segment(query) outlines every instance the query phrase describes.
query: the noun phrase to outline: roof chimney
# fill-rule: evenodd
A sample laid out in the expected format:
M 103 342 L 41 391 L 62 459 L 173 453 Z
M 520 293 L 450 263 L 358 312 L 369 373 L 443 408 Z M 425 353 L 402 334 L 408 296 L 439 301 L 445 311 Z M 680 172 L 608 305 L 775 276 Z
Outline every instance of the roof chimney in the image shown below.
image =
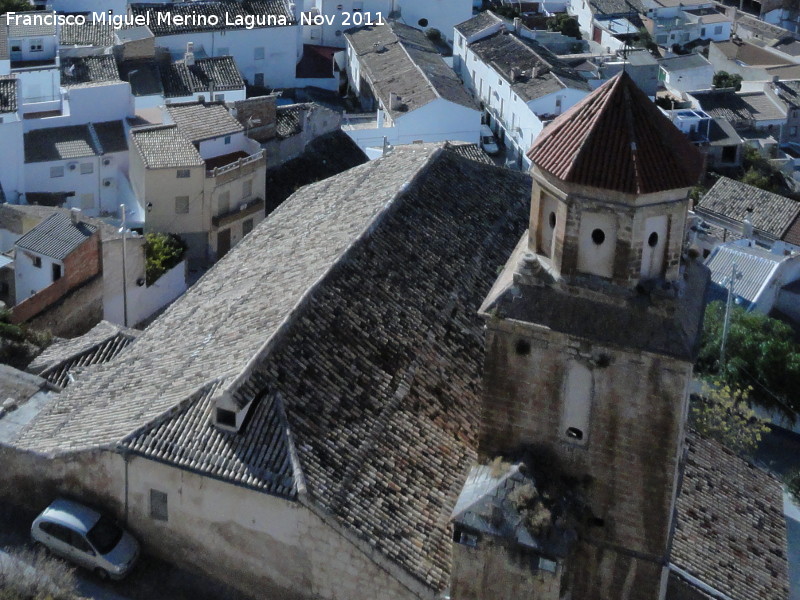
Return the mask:
M 75 224 L 79 223 L 80 219 L 79 218 L 81 211 L 79 208 L 74 208 L 74 207 L 70 209 L 70 218 L 72 223 Z
M 515 17 L 513 21 L 514 30 L 516 34 L 520 34 L 522 26 L 522 21 L 520 17 Z
M 184 56 L 184 63 L 187 67 L 194 66 L 195 62 L 195 58 L 193 50 L 194 46 L 194 42 L 187 42 L 185 55 Z
M 743 221 L 742 229 L 743 237 L 749 240 L 753 239 L 754 226 L 752 222 L 751 217 L 753 212 L 753 208 L 749 207 L 746 212 L 746 215 Z

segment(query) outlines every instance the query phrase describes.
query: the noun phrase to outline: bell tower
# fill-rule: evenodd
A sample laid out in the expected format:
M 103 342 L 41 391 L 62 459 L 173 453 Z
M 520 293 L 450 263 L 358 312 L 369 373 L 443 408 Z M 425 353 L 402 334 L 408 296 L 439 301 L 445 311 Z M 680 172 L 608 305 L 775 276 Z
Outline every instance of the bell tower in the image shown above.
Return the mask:
M 530 225 L 480 309 L 487 322 L 483 401 L 479 453 L 484 464 L 526 455 L 534 467 L 526 472 L 535 480 L 559 478 L 573 487 L 561 492 L 580 508 L 570 552 L 557 561 L 558 591 L 547 597 L 576 600 L 661 600 L 665 595 L 674 513 L 688 406 L 688 390 L 702 318 L 707 272 L 701 264 L 682 255 L 689 188 L 697 182 L 702 168 L 702 156 L 623 71 L 547 127 L 528 153 L 534 165 Z M 553 511 L 554 528 L 560 522 L 552 491 L 541 493 L 542 503 Z M 457 600 L 459 583 L 453 585 Z

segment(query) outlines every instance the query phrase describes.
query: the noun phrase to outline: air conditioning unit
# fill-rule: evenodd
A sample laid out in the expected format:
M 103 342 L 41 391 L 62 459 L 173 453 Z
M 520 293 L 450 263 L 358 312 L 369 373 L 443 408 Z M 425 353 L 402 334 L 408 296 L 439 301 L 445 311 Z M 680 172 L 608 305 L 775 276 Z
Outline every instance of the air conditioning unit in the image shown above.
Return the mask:
M 116 181 L 112 178 L 105 178 L 102 183 L 103 187 L 109 188 L 114 187 Z
M 72 162 L 67 165 L 68 170 L 73 171 L 77 169 L 78 163 L 76 162 Z

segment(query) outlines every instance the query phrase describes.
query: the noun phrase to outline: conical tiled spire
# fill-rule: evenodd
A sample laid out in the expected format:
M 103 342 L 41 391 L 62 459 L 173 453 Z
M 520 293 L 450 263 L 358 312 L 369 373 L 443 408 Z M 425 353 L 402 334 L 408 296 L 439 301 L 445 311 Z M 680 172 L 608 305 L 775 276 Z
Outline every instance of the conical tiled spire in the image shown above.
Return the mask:
M 557 119 L 543 131 L 527 154 L 535 165 L 563 181 L 627 193 L 642 194 L 693 186 L 697 183 L 703 168 L 703 156 L 636 85 L 627 73 L 622 72 L 600 87 Z

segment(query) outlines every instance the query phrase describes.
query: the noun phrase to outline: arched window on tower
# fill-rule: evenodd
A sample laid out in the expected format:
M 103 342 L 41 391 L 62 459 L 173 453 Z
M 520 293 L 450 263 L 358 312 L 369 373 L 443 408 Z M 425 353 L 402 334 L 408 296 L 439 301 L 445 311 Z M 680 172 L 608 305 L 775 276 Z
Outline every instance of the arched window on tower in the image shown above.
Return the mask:
M 538 240 L 538 253 L 551 259 L 554 252 L 555 231 L 557 224 L 558 200 L 548 194 L 542 193 L 540 200 L 540 204 Z
M 663 276 L 665 259 L 666 243 L 668 235 L 668 217 L 664 214 L 646 219 L 642 243 L 642 260 L 640 274 L 643 279 L 655 278 Z
M 581 216 L 578 245 L 578 270 L 585 273 L 606 277 L 612 277 L 617 234 L 617 219 L 615 215 L 607 213 L 583 212 Z
M 562 413 L 560 423 L 560 437 L 567 442 L 579 445 L 586 445 L 588 441 L 593 390 L 593 378 L 591 370 L 580 362 L 571 361 L 567 368 L 563 394 Z

